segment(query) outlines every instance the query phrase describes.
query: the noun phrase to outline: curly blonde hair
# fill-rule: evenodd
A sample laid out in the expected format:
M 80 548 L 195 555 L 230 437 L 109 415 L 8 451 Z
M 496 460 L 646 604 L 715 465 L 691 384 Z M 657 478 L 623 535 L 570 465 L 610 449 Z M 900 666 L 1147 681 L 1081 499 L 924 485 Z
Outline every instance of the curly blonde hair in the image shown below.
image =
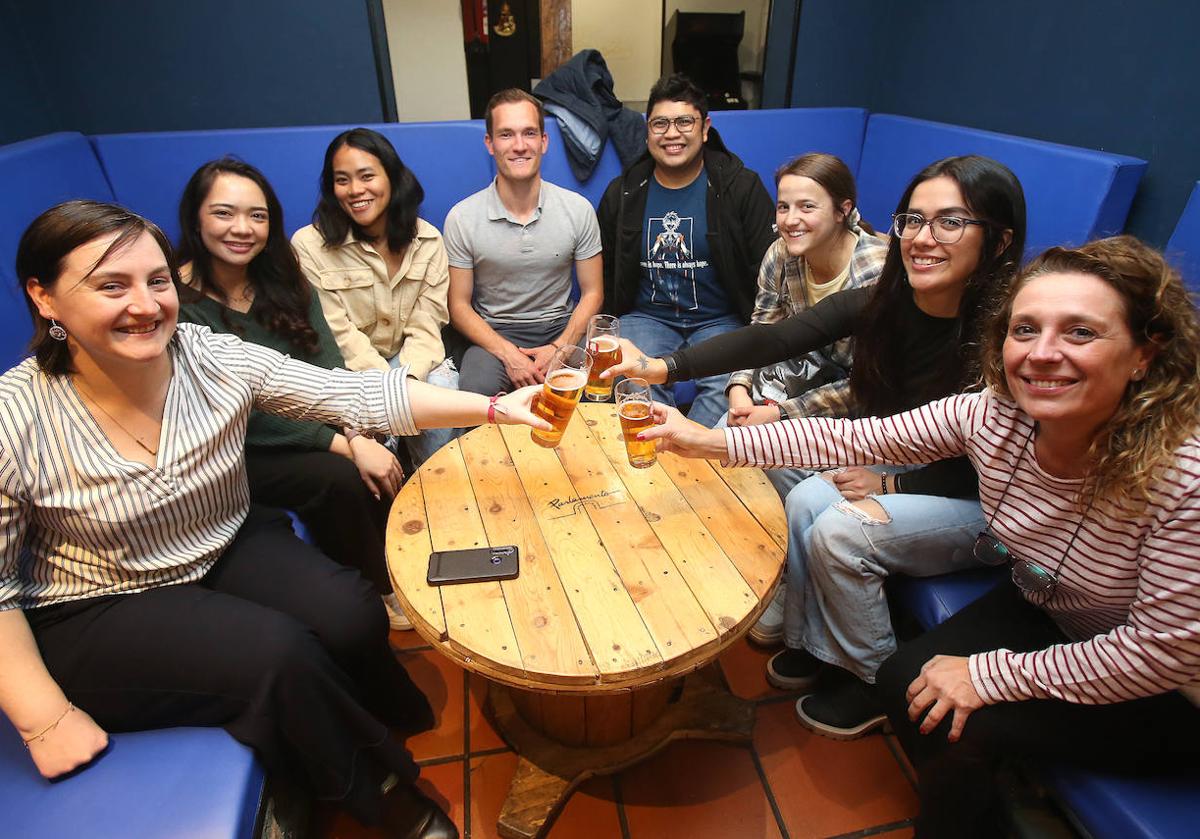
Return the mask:
M 1075 249 L 1053 247 L 1031 262 L 1009 286 L 998 308 L 991 314 L 983 333 L 983 380 L 993 391 L 1012 399 L 1004 371 L 1003 350 L 1015 296 L 1031 279 L 1051 273 L 1087 274 L 1107 282 L 1123 300 L 1128 328 L 1138 346 L 1152 345 L 1155 349 L 1144 378 L 1130 382 L 1116 411 L 1098 431 L 1088 451 L 1089 466 L 1081 495 L 1142 507 L 1152 500 L 1151 485 L 1173 461 L 1175 450 L 1195 431 L 1200 417 L 1200 331 L 1194 305 L 1177 272 L 1168 265 L 1160 253 L 1135 238 L 1124 235 L 1097 240 Z

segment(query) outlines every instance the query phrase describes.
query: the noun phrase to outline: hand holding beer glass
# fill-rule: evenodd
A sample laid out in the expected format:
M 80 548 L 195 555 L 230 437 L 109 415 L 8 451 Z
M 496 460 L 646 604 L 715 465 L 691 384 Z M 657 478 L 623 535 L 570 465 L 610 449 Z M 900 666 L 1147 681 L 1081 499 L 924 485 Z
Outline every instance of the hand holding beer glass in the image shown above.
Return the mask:
M 569 345 L 560 348 L 555 352 L 546 370 L 542 392 L 535 397 L 533 405 L 534 414 L 552 424 L 551 430 L 532 429 L 531 438 L 534 443 L 547 448 L 557 447 L 588 381 L 592 363 L 589 353 L 579 346 Z
M 656 463 L 656 451 L 657 445 L 654 440 L 639 440 L 637 436 L 639 432 L 649 429 L 655 424 L 653 413 L 653 405 L 649 383 L 643 378 L 627 378 L 616 386 L 616 400 L 621 427 L 628 458 L 630 465 L 636 468 L 646 468 Z
M 592 401 L 607 401 L 612 392 L 613 379 L 599 379 L 600 374 L 614 364 L 620 362 L 622 357 L 619 339 L 619 322 L 616 317 L 607 315 L 596 315 L 591 318 L 588 328 L 586 346 L 592 358 L 592 366 L 585 392 L 586 398 Z

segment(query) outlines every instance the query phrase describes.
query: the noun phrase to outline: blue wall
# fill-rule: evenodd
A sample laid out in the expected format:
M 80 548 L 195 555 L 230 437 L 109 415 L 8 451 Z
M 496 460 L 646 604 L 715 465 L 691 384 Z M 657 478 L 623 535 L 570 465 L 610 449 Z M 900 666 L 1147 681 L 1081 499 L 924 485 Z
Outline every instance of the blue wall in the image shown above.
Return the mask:
M 365 0 L 96 0 L 0 0 L 0 143 L 59 130 L 77 130 L 86 133 L 269 126 L 382 121 L 383 116 Z
M 1128 230 L 1159 246 L 1165 244 L 1200 173 L 1200 52 L 1194 44 L 1200 31 L 1200 4 L 1147 0 L 1136 3 L 1113 0 L 1009 0 L 1002 2 L 931 0 L 898 4 L 853 0 L 803 0 L 791 103 L 795 106 L 855 105 L 875 111 L 942 121 L 1136 156 L 1151 163 L 1130 215 Z
M 28 38 L 23 31 L 16 13 L 17 7 L 21 0 L 0 0 L 0 145 L 58 130 L 60 125 L 39 69 L 40 64 Z

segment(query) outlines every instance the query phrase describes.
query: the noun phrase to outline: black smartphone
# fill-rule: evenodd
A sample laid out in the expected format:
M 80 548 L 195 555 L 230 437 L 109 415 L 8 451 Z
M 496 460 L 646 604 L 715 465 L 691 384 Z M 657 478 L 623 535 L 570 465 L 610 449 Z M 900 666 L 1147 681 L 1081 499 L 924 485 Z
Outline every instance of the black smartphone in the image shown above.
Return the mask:
M 514 579 L 519 575 L 519 552 L 517 546 L 510 545 L 431 552 L 426 582 L 430 585 L 440 585 L 458 583 L 492 581 Z

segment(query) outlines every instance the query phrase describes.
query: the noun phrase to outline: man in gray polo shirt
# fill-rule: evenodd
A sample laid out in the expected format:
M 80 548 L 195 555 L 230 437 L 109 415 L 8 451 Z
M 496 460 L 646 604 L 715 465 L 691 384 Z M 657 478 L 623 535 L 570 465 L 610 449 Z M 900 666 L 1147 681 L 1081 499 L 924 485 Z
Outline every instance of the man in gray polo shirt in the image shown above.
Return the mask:
M 541 102 L 522 90 L 510 89 L 495 94 L 487 105 L 485 143 L 496 164 L 497 176 L 491 185 L 454 205 L 444 223 L 444 241 L 448 256 L 450 280 L 448 300 L 451 325 L 470 343 L 459 365 L 459 389 L 488 395 L 541 381 L 556 348 L 581 341 L 591 317 L 601 309 L 603 294 L 600 234 L 594 210 L 585 197 L 542 180 L 539 166 L 548 144 Z M 570 299 L 572 266 L 577 274 L 581 295 L 573 310 Z

